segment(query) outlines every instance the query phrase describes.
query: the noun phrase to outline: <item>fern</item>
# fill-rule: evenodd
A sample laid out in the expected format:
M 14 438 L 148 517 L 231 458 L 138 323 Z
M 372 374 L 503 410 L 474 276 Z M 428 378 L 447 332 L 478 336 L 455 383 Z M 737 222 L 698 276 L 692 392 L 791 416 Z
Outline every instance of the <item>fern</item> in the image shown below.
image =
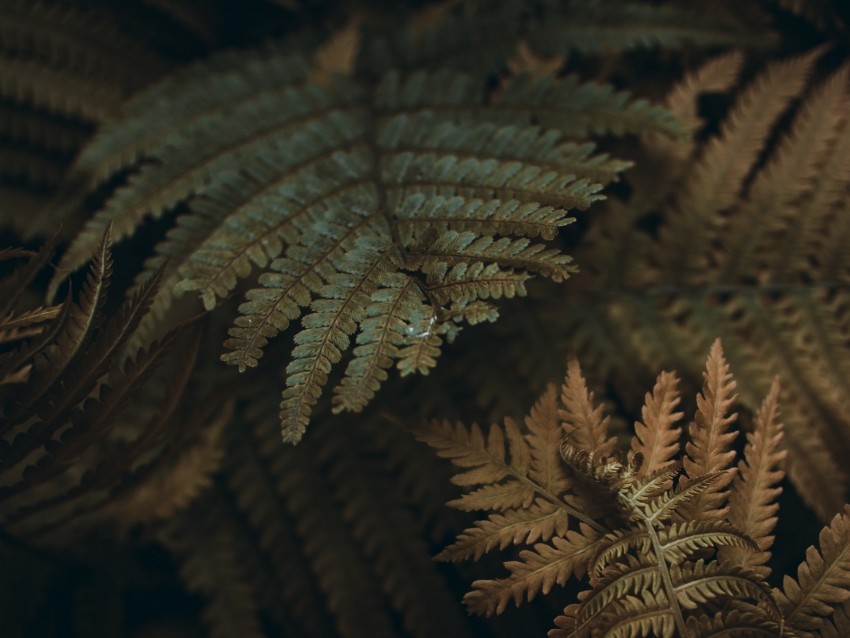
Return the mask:
M 0 332 L 7 346 L 0 358 L 0 391 L 4 400 L 0 428 L 0 523 L 5 533 L 41 546 L 68 546 L 98 528 L 109 527 L 126 532 L 135 525 L 170 516 L 194 498 L 207 484 L 221 459 L 220 439 L 230 413 L 220 400 L 208 402 L 205 409 L 189 410 L 187 384 L 200 348 L 200 331 L 189 344 L 181 336 L 187 326 L 178 327 L 126 359 L 115 356 L 145 312 L 147 302 L 155 292 L 156 277 L 107 320 L 104 312 L 112 269 L 109 233 L 103 238 L 77 302 L 69 296 L 62 305 L 8 314 L 0 323 Z M 11 249 L 0 253 L 4 259 L 28 259 L 0 285 L 10 293 L 3 298 L 8 310 L 16 310 L 28 284 L 51 256 L 50 243 L 37 253 Z M 159 410 L 147 415 L 140 399 L 155 396 Z M 185 360 L 175 368 L 170 352 L 176 348 Z
M 551 384 L 521 428 L 509 419 L 484 434 L 480 428 L 434 422 L 413 428 L 414 433 L 461 469 L 452 482 L 470 489 L 450 506 L 491 512 L 437 557 L 446 560 L 479 559 L 485 552 L 525 544 L 517 559 L 504 563 L 511 575 L 501 579 L 476 581 L 464 601 L 473 613 L 500 614 L 512 600 L 517 604 L 587 574 L 590 587 L 558 618 L 550 636 L 658 636 L 781 635 L 784 626 L 790 635 L 811 635 L 850 594 L 847 569 L 849 506 L 821 533 L 820 549 L 810 548 L 797 580 L 786 576 L 784 591 L 770 590 L 766 569 L 781 477 L 783 429 L 777 418 L 778 386 L 776 382 L 763 404 L 736 476 L 732 464 L 737 453 L 730 449 L 734 382 L 718 340 L 707 357 L 703 388 L 682 458 L 671 436 L 677 429 L 675 377 L 669 373 L 659 375 L 654 391 L 646 396 L 642 422 L 637 423 L 627 462 L 618 459 L 612 443 L 603 450 L 589 433 L 605 434 L 601 408 L 594 406 L 576 362 L 571 360 L 560 400 Z M 651 441 L 666 442 L 661 453 Z
M 386 427 L 379 418 L 360 417 L 341 424 L 327 419 L 316 424 L 321 436 L 307 438 L 298 448 L 280 447 L 275 402 L 270 383 L 260 383 L 244 395 L 251 405 L 244 415 L 244 429 L 229 428 L 225 445 L 230 452 L 214 489 L 158 529 L 158 535 L 179 561 L 183 578 L 190 589 L 203 595 L 207 603 L 204 616 L 212 635 L 266 635 L 282 632 L 304 636 L 475 636 L 453 599 L 446 576 L 430 559 L 429 537 L 434 522 L 444 531 L 451 521 L 441 501 L 449 491 L 429 478 L 446 470 L 428 450 L 397 429 Z M 194 541 L 207 525 L 218 529 L 215 536 L 202 543 Z M 395 467 L 404 467 L 401 481 Z
M 561 282 L 574 271 L 568 256 L 544 243 L 571 221 L 570 210 L 586 210 L 629 164 L 595 152 L 593 143 L 576 141 L 598 133 L 679 133 L 678 124 L 663 109 L 602 84 L 522 74 L 505 83 L 497 96 L 487 95 L 485 75 L 463 72 L 448 62 L 434 69 L 422 37 L 410 32 L 392 46 L 413 47 L 405 54 L 416 69 L 351 70 L 358 30 L 350 26 L 312 54 L 280 44 L 203 61 L 139 96 L 81 153 L 75 170 L 95 186 L 119 170 L 140 166 L 85 227 L 62 258 L 61 269 L 73 271 L 91 254 L 94 239 L 111 223 L 118 239 L 130 235 L 146 216 L 160 216 L 188 199 L 190 212 L 183 214 L 149 263 L 149 272 L 168 262 L 163 290 L 154 302 L 154 319 L 170 307 L 172 292 L 198 291 L 207 309 L 212 309 L 257 267 L 262 271 L 238 311 L 222 360 L 243 370 L 257 366 L 267 343 L 301 317 L 280 410 L 284 440 L 298 442 L 332 370 L 356 343 L 333 400 L 337 410 L 361 410 L 372 398 L 393 364 L 404 374 L 426 373 L 435 365 L 442 341 L 452 341 L 462 324 L 493 320 L 497 314 L 490 300 L 524 294 L 526 278 L 537 274 Z M 652 33 L 616 41 L 620 20 L 611 13 L 612 43 L 633 47 L 654 41 Z M 655 10 L 636 9 L 648 23 L 678 19 L 673 9 Z M 580 37 L 564 35 L 561 50 L 588 49 Z M 527 11 L 507 3 L 496 15 L 506 21 Z M 378 37 L 363 48 L 362 65 L 386 42 Z M 438 33 L 451 34 L 458 13 L 437 28 Z M 537 23 L 517 34 L 530 36 L 551 26 Z M 588 10 L 567 2 L 564 17 Z M 507 53 L 515 44 L 500 41 L 498 50 Z
M 112 117 L 126 98 L 165 71 L 168 65 L 142 37 L 121 30 L 115 12 L 80 3 L 56 3 L 12 0 L 0 6 L 0 98 L 0 183 L 5 195 L 0 200 L 3 222 L 27 236 L 55 233 L 47 214 L 40 216 L 31 213 L 45 208 L 50 196 L 59 189 L 76 152 L 87 141 L 96 125 Z
M 634 189 L 628 201 L 614 201 L 596 221 L 575 254 L 584 271 L 564 293 L 539 305 L 540 324 L 504 328 L 513 336 L 535 329 L 550 349 L 553 342 L 577 350 L 586 365 L 615 377 L 630 405 L 640 391 L 630 380 L 634 370 L 649 371 L 662 365 L 696 372 L 701 353 L 719 333 L 733 354 L 740 399 L 754 411 L 769 388 L 773 369 L 783 378 L 782 393 L 789 478 L 822 520 L 829 520 L 845 501 L 841 464 L 846 446 L 845 343 L 842 330 L 847 285 L 842 208 L 847 184 L 847 71 L 843 66 L 822 81 L 808 80 L 821 48 L 796 58 L 773 63 L 736 94 L 717 134 L 687 142 L 644 140 L 653 155 L 632 183 Z M 703 92 L 725 91 L 740 70 L 740 57 L 729 53 L 687 76 L 667 99 L 671 111 L 693 123 L 695 99 Z M 776 129 L 780 117 L 789 123 L 780 135 Z

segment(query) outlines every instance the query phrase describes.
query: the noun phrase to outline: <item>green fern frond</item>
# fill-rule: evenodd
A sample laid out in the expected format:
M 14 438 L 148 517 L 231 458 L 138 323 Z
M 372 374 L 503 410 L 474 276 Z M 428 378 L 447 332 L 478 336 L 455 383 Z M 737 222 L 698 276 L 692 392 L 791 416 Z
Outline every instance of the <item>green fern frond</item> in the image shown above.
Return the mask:
M 159 217 L 185 202 L 189 208 L 146 265 L 147 272 L 165 266 L 164 284 L 142 334 L 151 334 L 177 292 L 198 291 L 207 310 L 231 295 L 256 267 L 262 271 L 234 323 L 223 360 L 244 369 L 258 365 L 264 347 L 305 311 L 280 406 L 285 440 L 298 442 L 333 366 L 343 359 L 354 337 L 357 344 L 333 399 L 336 410 L 361 410 L 371 400 L 393 364 L 404 374 L 427 373 L 435 364 L 443 341 L 453 341 L 463 322 L 493 321 L 497 313 L 489 300 L 526 294 L 525 283 L 532 273 L 563 282 L 575 269 L 560 249 L 532 239 L 554 240 L 574 209 L 583 210 L 602 198 L 601 190 L 631 164 L 600 153 L 582 139 L 591 134 L 681 133 L 678 123 L 663 109 L 606 85 L 580 82 L 576 76 L 559 79 L 515 78 L 497 96 L 489 95 L 486 77 L 445 64 L 413 71 L 398 58 L 399 68 L 371 74 L 361 70 L 346 78 L 346 64 L 327 67 L 333 55 L 350 61 L 356 38 L 332 39 L 313 55 L 310 46 L 269 45 L 259 51 L 221 55 L 181 71 L 131 101 L 79 156 L 75 173 L 94 188 L 119 170 L 137 169 L 85 226 L 59 264 L 64 276 L 89 258 L 94 238 L 110 223 L 117 241 L 130 235 L 147 216 Z M 357 246 L 384 256 L 366 272 L 346 265 L 346 255 Z M 634 7 L 647 23 L 678 19 L 672 9 L 656 12 Z M 650 31 L 625 46 L 654 41 Z M 587 7 L 563 9 L 573 18 Z M 363 59 L 368 59 L 374 41 L 364 45 Z

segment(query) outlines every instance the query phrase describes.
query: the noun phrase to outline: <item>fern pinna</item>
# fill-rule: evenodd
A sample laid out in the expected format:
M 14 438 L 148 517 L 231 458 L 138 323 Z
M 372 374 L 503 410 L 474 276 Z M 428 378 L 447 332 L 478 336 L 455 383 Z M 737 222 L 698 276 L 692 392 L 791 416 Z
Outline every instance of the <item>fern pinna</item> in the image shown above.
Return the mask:
M 625 457 L 621 458 L 600 407 L 595 406 L 576 361 L 571 361 L 561 393 L 551 384 L 521 426 L 510 419 L 484 433 L 480 427 L 434 422 L 413 428 L 416 435 L 462 469 L 453 482 L 470 489 L 450 504 L 455 508 L 492 512 L 461 535 L 437 557 L 449 561 L 480 558 L 485 552 L 525 544 L 517 560 L 505 562 L 509 577 L 476 581 L 464 600 L 471 612 L 492 614 L 564 584 L 572 577 L 588 577 L 590 587 L 556 619 L 551 638 L 609 637 L 830 636 L 833 629 L 847 626 L 843 604 L 850 598 L 850 507 L 845 507 L 820 534 L 820 549 L 810 548 L 795 580 L 786 575 L 782 589 L 771 589 L 767 581 L 780 482 L 784 476 L 783 426 L 778 415 L 779 384 L 775 381 L 758 414 L 736 466 L 735 383 L 718 340 L 709 353 L 694 420 L 687 426 L 687 442 L 682 455 L 677 375 L 662 372 L 646 400 Z
M 524 37 L 548 56 L 573 50 L 589 54 L 610 48 L 741 42 L 739 26 L 717 15 L 694 31 L 689 12 L 637 3 L 499 3 L 483 12 L 454 3 L 390 36 L 372 24 L 357 58 L 358 26 L 355 21 L 318 49 L 304 42 L 219 55 L 179 72 L 140 96 L 79 155 L 76 174 L 94 188 L 120 172 L 137 168 L 79 234 L 63 258 L 61 269 L 73 271 L 86 259 L 107 222 L 113 224 L 117 238 L 128 237 L 146 216 L 160 216 L 188 199 L 189 212 L 182 214 L 147 266 L 150 271 L 166 263 L 166 282 L 154 304 L 154 316 L 168 309 L 173 292 L 197 291 L 210 310 L 258 267 L 262 272 L 249 290 L 230 331 L 223 360 L 243 370 L 257 366 L 268 341 L 301 317 L 279 411 L 285 440 L 298 442 L 333 367 L 357 340 L 332 400 L 337 411 L 361 409 L 370 401 L 394 364 L 403 375 L 433 368 L 443 342 L 453 340 L 461 326 L 496 319 L 495 299 L 525 294 L 525 282 L 534 274 L 562 282 L 574 270 L 569 257 L 547 243 L 571 220 L 570 211 L 588 208 L 629 163 L 596 152 L 590 134 L 680 133 L 678 123 L 665 110 L 602 84 L 525 73 L 506 79 L 496 94 L 489 89 L 492 78 Z

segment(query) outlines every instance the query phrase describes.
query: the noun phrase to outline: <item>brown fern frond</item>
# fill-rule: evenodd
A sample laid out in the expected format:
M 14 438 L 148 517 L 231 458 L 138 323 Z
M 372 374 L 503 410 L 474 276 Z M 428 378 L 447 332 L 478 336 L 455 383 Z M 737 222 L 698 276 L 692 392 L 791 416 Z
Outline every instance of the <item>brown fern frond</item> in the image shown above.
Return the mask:
M 820 533 L 818 547 L 809 547 L 806 553 L 806 560 L 799 566 L 796 580 L 790 576 L 785 576 L 782 589 L 773 591 L 782 609 L 787 626 L 806 637 L 823 625 L 824 617 L 829 616 L 837 606 L 850 598 L 850 517 L 850 506 L 846 506 Z
M 641 459 L 638 474 L 647 475 L 665 466 L 678 456 L 680 445 L 681 428 L 677 424 L 684 413 L 674 411 L 680 402 L 680 395 L 678 389 L 678 377 L 673 373 L 661 372 L 651 393 L 646 394 L 642 411 L 642 420 L 635 423 L 635 435 L 632 440 L 630 454 L 635 458 L 639 455 Z
M 731 467 L 735 457 L 735 451 L 731 449 L 738 432 L 729 431 L 737 416 L 730 410 L 737 397 L 734 392 L 736 386 L 724 355 L 720 340 L 715 340 L 707 359 L 702 393 L 697 397 L 697 413 L 694 421 L 689 427 L 690 440 L 686 446 L 686 455 L 682 463 L 689 479 L 694 480 L 700 476 L 723 471 Z M 733 473 L 728 473 L 715 486 L 692 501 L 683 515 L 688 519 L 717 520 L 726 517 L 725 502 L 728 497 L 728 486 L 733 478 Z
M 678 195 L 671 223 L 662 230 L 661 243 L 668 248 L 664 255 L 664 270 L 671 283 L 681 282 L 685 276 L 697 272 L 705 265 L 701 263 L 693 263 L 694 256 L 701 255 L 702 250 L 687 249 L 673 237 L 687 228 L 692 237 L 698 227 L 702 228 L 700 241 L 708 241 L 707 232 L 714 233 L 719 220 L 717 214 L 732 206 L 775 121 L 804 87 L 812 66 L 823 50 L 818 49 L 804 56 L 772 66 L 745 91 L 724 123 L 720 136 L 712 139 L 691 172 L 685 178 Z
M 506 562 L 505 566 L 511 571 L 511 575 L 501 580 L 479 580 L 472 583 L 473 590 L 464 596 L 464 601 L 471 612 L 488 615 L 503 613 L 511 599 L 517 606 L 525 600 L 531 600 L 540 593 L 547 594 L 555 584 L 563 586 L 572 577 L 582 577 L 586 572 L 586 567 L 596 550 L 599 535 L 589 526 L 582 526 L 579 531 L 568 531 L 565 535 L 553 537 L 549 543 L 536 543 L 533 550 L 520 551 L 519 560 Z
M 787 453 L 782 447 L 783 427 L 778 415 L 779 381 L 776 378 L 755 419 L 754 431 L 748 434 L 744 457 L 738 464 L 738 472 L 733 483 L 729 503 L 729 520 L 758 544 L 760 552 L 741 554 L 732 549 L 722 554 L 737 563 L 751 567 L 765 579 L 770 573 L 770 569 L 766 565 L 774 538 L 771 534 L 778 519 L 776 515 L 779 508 L 776 500 L 783 490 L 778 485 L 784 477 L 783 463 Z
M 464 600 L 471 612 L 489 615 L 502 613 L 511 601 L 518 605 L 586 573 L 591 587 L 557 619 L 550 636 L 745 636 L 779 635 L 784 625 L 805 636 L 850 595 L 844 584 L 846 512 L 821 533 L 822 554 L 811 548 L 800 570 L 800 585 L 786 578 L 785 592 L 772 592 L 766 578 L 779 491 L 782 427 L 778 420 L 779 384 L 775 381 L 757 417 L 736 476 L 735 383 L 719 340 L 714 343 L 707 358 L 704 382 L 684 451 L 680 454 L 677 376 L 662 372 L 652 393 L 646 393 L 642 422 L 637 422 L 627 462 L 600 452 L 597 439 L 590 435 L 605 421 L 602 412 L 595 409 L 576 360 L 570 360 L 560 401 L 551 384 L 536 406 L 524 437 L 511 419 L 501 428 L 494 426 L 486 439 L 480 428 L 436 423 L 413 429 L 418 437 L 460 466 L 454 482 L 475 490 L 450 503 L 453 507 L 497 510 L 462 533 L 438 558 L 450 561 L 479 558 L 493 550 L 525 545 L 515 560 L 505 560 L 508 577 L 476 580 Z M 528 472 L 530 454 L 521 445 L 534 441 L 535 458 L 557 447 L 567 471 L 565 480 L 558 478 L 559 498 L 547 498 Z M 523 502 L 526 493 L 510 479 L 535 488 L 536 498 Z M 572 435 L 570 421 L 591 425 L 583 435 Z
M 603 406 L 593 406 L 593 394 L 589 392 L 582 376 L 579 364 L 575 358 L 571 358 L 568 364 L 566 379 L 561 390 L 561 403 L 564 407 L 559 412 L 559 417 L 563 423 L 570 445 L 604 457 L 610 456 L 617 442 L 616 437 L 608 437 L 607 432 L 610 420 L 608 417 L 603 417 Z

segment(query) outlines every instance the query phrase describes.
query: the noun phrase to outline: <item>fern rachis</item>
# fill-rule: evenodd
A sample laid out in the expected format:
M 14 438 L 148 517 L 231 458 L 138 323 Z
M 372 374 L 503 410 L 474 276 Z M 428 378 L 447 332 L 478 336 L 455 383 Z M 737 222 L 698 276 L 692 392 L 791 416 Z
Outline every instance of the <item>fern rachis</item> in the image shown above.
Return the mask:
M 449 505 L 492 512 L 465 532 L 439 556 L 447 560 L 477 559 L 486 552 L 514 545 L 533 546 L 519 552 L 519 560 L 505 562 L 511 573 L 507 578 L 476 581 L 464 600 L 471 612 L 500 614 L 511 599 L 519 603 L 570 579 L 588 574 L 590 588 L 557 619 L 551 637 L 657 635 L 665 638 L 725 635 L 779 636 L 783 629 L 807 635 L 850 596 L 847 558 L 850 554 L 850 505 L 821 533 L 821 553 L 811 547 L 797 582 L 787 576 L 783 592 L 770 590 L 764 565 L 769 555 L 779 481 L 783 478 L 782 426 L 777 417 L 778 384 L 765 399 L 736 475 L 729 443 L 737 433 L 731 429 L 734 381 L 718 341 L 709 354 L 695 421 L 691 422 L 683 467 L 669 434 L 677 431 L 675 376 L 662 372 L 652 393 L 647 394 L 642 421 L 637 424 L 628 461 L 620 461 L 611 449 L 601 451 L 588 432 L 604 433 L 605 420 L 586 389 L 578 364 L 571 360 L 560 404 L 552 385 L 534 408 L 523 431 L 510 420 L 484 434 L 479 428 L 433 423 L 412 428 L 415 435 L 465 471 L 455 477 L 455 484 L 476 488 Z M 559 450 L 562 463 L 545 470 L 556 493 L 543 500 L 484 497 L 512 493 L 515 480 L 540 480 L 542 467 L 529 465 L 529 459 L 545 454 L 550 464 Z M 666 441 L 660 457 L 652 441 Z

